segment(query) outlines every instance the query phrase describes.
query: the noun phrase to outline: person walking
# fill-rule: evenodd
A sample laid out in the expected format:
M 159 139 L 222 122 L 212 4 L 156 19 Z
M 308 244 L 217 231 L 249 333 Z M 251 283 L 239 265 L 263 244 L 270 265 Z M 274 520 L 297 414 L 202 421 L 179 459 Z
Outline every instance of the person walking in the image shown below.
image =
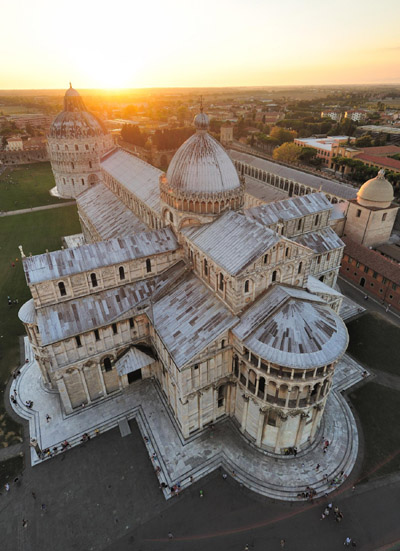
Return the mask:
M 169 539 L 173 539 L 174 537 L 171 531 L 168 532 L 168 537 Z
M 51 418 L 49 414 L 46 414 L 46 418 L 47 424 L 51 419 Z
M 280 544 L 280 546 L 282 549 L 285 548 L 286 541 L 285 539 L 281 539 Z
M 345 542 L 344 540 L 344 545 L 347 546 L 349 546 L 350 545 L 352 540 L 350 539 L 352 538 L 346 537 Z

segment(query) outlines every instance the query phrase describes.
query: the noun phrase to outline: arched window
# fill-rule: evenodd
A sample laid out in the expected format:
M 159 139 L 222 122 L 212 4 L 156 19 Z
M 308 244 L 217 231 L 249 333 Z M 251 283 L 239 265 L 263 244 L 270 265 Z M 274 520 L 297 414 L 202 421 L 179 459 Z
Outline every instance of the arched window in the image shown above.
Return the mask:
M 298 274 L 300 274 L 302 270 L 302 262 L 300 262 L 298 268 Z
M 262 398 L 264 396 L 265 390 L 265 379 L 264 377 L 260 377 L 259 382 L 258 392 L 258 396 Z
M 148 273 L 152 271 L 151 261 L 150 259 L 146 259 L 146 272 Z
M 218 408 L 223 407 L 224 403 L 225 391 L 225 386 L 223 385 L 218 388 Z
M 65 145 L 65 150 L 68 151 L 68 145 Z
M 85 184 L 84 178 L 81 178 L 81 181 L 82 185 L 86 185 Z
M 88 144 L 85 144 L 85 149 L 88 150 L 89 150 L 89 148 Z
M 60 293 L 60 296 L 66 296 L 66 292 L 65 285 L 63 282 L 59 282 L 58 285 Z
M 119 274 L 120 280 L 124 280 L 125 278 L 125 274 L 124 267 L 120 266 L 122 267 L 119 267 Z
M 103 361 L 104 368 L 106 372 L 108 372 L 112 370 L 112 366 L 111 359 L 108 357 L 106 357 Z
M 92 287 L 96 287 L 98 286 L 97 277 L 95 273 L 94 273 L 90 274 L 90 275 L 92 286 Z
M 224 289 L 224 277 L 222 273 L 220 273 L 219 276 L 219 288 L 222 292 Z
M 89 168 L 92 168 L 92 163 L 93 162 L 89 161 Z
M 237 355 L 235 354 L 233 357 L 233 367 L 234 375 L 237 377 L 239 377 L 239 360 Z
M 79 147 L 76 143 L 75 145 L 75 151 L 78 151 L 79 149 Z
M 66 182 L 65 178 L 63 178 L 63 179 L 63 183 L 65 186 Z
M 75 163 L 71 162 L 71 168 L 74 169 L 74 164 Z
M 173 216 L 172 212 L 169 212 L 169 218 L 170 222 L 172 222 L 173 224 L 174 219 L 173 221 Z
M 275 282 L 277 278 L 277 271 L 275 271 L 277 270 L 273 271 L 272 276 L 272 282 Z
M 289 257 L 289 252 L 290 250 L 288 246 L 285 251 L 285 257 Z
M 221 342 L 221 349 L 225 348 L 225 341 L 224 338 Z
M 246 280 L 244 286 L 244 292 L 247 293 L 249 292 L 249 280 Z
M 268 254 L 265 254 L 263 260 L 264 264 L 267 264 L 268 262 Z
M 203 267 L 204 275 L 207 276 L 208 276 L 208 263 L 207 259 L 204 259 L 203 263 Z

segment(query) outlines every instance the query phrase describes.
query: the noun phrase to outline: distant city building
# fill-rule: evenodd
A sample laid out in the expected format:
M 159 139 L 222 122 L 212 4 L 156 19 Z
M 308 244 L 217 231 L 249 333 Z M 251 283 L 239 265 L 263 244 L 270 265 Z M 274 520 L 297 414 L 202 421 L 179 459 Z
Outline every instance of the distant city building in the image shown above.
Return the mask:
M 301 147 L 309 147 L 315 149 L 317 152 L 317 158 L 321 159 L 326 168 L 332 168 L 332 159 L 334 156 L 334 147 L 342 143 L 346 143 L 348 140 L 352 141 L 355 139 L 348 136 L 329 136 L 325 138 L 296 138 L 293 142 Z
M 14 137 L 7 138 L 7 143 L 6 150 L 11 151 L 21 151 L 24 149 L 23 144 L 22 138 L 18 136 L 12 136 Z
M 375 137 L 382 135 L 386 135 L 387 140 L 392 143 L 400 145 L 400 127 L 391 126 L 371 125 L 366 125 L 360 126 L 356 129 L 357 136 L 361 136 L 365 134 L 369 134 Z
M 345 112 L 345 118 L 348 118 L 356 122 L 361 122 L 366 120 L 368 116 L 368 112 L 366 110 L 360 109 L 353 109 L 355 110 L 350 110 Z
M 58 192 L 62 197 L 76 197 L 91 186 L 100 181 L 100 157 L 114 147 L 113 139 L 101 121 L 94 115 L 88 112 L 79 93 L 70 86 L 64 96 L 64 110 L 53 120 L 48 136 L 48 150 L 51 164 L 55 179 Z
M 343 114 L 341 111 L 335 110 L 325 110 L 321 112 L 321 118 L 329 118 L 337 122 L 340 122 L 343 116 Z
M 220 133 L 220 139 L 222 144 L 226 145 L 232 143 L 233 139 L 233 127 L 234 126 L 225 124 L 221 126 Z
M 52 123 L 53 117 L 51 116 L 40 114 L 17 114 L 13 115 L 8 115 L 7 117 L 8 121 L 13 122 L 18 129 L 26 129 L 27 126 L 35 127 L 39 127 L 44 129 L 48 129 Z
M 381 168 L 389 170 L 396 173 L 400 173 L 400 161 L 391 157 L 400 154 L 400 147 L 395 145 L 371 147 L 357 147 L 338 144 L 333 146 L 332 151 L 332 157 L 337 157 L 353 158 L 362 161 L 367 166 L 372 166 L 381 169 Z M 343 174 L 347 174 L 351 172 L 351 167 L 343 166 L 336 166 L 333 162 L 333 168 L 340 170 Z

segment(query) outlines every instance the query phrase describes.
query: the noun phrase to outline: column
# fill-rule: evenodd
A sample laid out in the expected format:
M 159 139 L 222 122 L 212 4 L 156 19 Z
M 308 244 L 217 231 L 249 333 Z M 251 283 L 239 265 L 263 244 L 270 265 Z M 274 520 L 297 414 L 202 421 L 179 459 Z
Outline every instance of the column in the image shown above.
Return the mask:
M 79 368 L 79 372 L 81 380 L 82 383 L 86 394 L 87 400 L 90 405 L 91 401 L 89 393 L 88 388 L 84 374 L 82 370 L 80 369 Z
M 202 418 L 201 403 L 201 396 L 203 394 L 199 391 L 197 392 L 198 410 L 198 426 L 200 430 L 203 428 Z
M 307 418 L 307 414 L 303 412 L 300 416 L 300 420 L 297 432 L 294 446 L 295 445 L 296 447 L 300 445 L 301 440 L 305 424 L 306 424 Z
M 60 393 L 61 401 L 67 414 L 72 413 L 73 411 L 72 405 L 69 396 L 65 383 L 64 379 L 61 377 L 61 378 L 57 380 L 57 385 L 59 393 Z
M 107 396 L 107 392 L 104 381 L 102 369 L 100 364 L 98 364 L 98 369 L 100 380 L 101 385 L 103 393 L 103 396 Z
M 249 404 L 249 397 L 245 396 L 243 398 L 244 402 L 243 407 L 242 421 L 241 426 L 241 431 L 244 432 L 246 432 L 245 431 L 247 424 L 248 406 Z
M 256 444 L 259 447 L 261 447 L 263 433 L 265 420 L 265 412 L 260 409 L 257 431 Z

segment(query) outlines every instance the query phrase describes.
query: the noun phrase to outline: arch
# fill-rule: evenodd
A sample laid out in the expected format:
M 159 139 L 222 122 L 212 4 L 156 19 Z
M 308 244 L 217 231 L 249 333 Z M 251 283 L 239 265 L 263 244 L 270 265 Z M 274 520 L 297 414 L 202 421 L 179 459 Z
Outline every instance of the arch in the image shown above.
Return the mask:
M 265 393 L 266 381 L 264 377 L 260 377 L 259 380 L 258 393 L 258 397 L 263 398 Z
M 102 361 L 104 369 L 107 372 L 112 370 L 112 358 L 108 356 L 102 360 Z
M 99 179 L 97 175 L 95 174 L 90 174 L 88 177 L 88 182 L 89 186 L 92 186 L 98 183 L 99 181 Z
M 146 272 L 148 273 L 152 271 L 151 259 L 146 259 Z
M 244 293 L 249 293 L 250 287 L 250 281 L 248 280 L 246 280 L 244 284 Z
M 303 263 L 301 261 L 298 266 L 298 274 L 300 274 L 302 270 Z
M 289 189 L 289 197 L 292 197 L 293 195 L 294 186 L 293 182 L 290 182 Z
M 232 363 L 234 375 L 237 377 L 239 377 L 239 359 L 237 355 L 235 353 L 233 356 Z
M 124 280 L 125 278 L 125 271 L 123 266 L 120 266 L 119 269 L 119 274 L 120 280 Z
M 224 275 L 221 273 L 219 273 L 219 290 L 223 291 L 224 289 Z
M 179 228 L 180 229 L 184 227 L 195 225 L 197 226 L 200 225 L 200 221 L 196 218 L 184 218 L 181 222 Z
M 75 151 L 79 151 L 79 147 L 76 143 L 75 146 Z

